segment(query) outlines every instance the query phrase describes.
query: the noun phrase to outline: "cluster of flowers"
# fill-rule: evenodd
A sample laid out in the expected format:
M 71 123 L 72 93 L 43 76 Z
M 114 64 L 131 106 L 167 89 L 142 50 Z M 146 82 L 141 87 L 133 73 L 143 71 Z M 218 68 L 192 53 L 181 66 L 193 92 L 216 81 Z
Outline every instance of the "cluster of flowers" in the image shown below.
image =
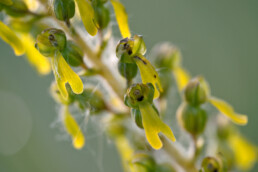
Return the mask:
M 240 125 L 246 125 L 248 120 L 246 115 L 237 114 L 228 103 L 211 95 L 209 86 L 206 80 L 201 76 L 193 77 L 181 66 L 181 55 L 178 49 L 168 43 L 160 44 L 154 47 L 151 54 L 155 60 L 153 66 L 145 56 L 147 50 L 142 36 L 138 35 L 131 36 L 128 21 L 128 17 L 124 7 L 119 0 L 54 0 L 49 3 L 47 0 L 0 0 L 0 11 L 4 13 L 5 22 L 0 21 L 0 37 L 13 48 L 14 52 L 17 56 L 25 54 L 28 60 L 37 70 L 41 74 L 48 74 L 52 69 L 56 82 L 51 85 L 51 93 L 54 98 L 62 107 L 62 118 L 63 126 L 72 139 L 73 145 L 76 149 L 81 149 L 85 143 L 85 137 L 76 120 L 69 110 L 70 106 L 77 106 L 83 113 L 90 108 L 91 114 L 109 113 L 108 120 L 105 120 L 106 132 L 114 141 L 120 153 L 125 171 L 136 172 L 170 172 L 179 170 L 210 172 L 217 171 L 224 172 L 236 167 L 241 170 L 246 170 L 251 168 L 257 158 L 257 148 L 246 140 L 230 122 Z M 173 85 L 172 76 L 176 83 L 178 91 L 182 98 L 182 102 L 177 112 L 177 120 L 183 134 L 188 133 L 191 137 L 190 141 L 194 143 L 193 155 L 187 158 L 175 143 L 176 139 L 170 127 L 162 121 L 163 114 L 168 108 L 168 98 L 169 90 Z M 104 53 L 110 43 L 111 37 L 110 11 L 109 4 L 112 4 L 122 38 L 116 46 L 117 70 L 103 62 Z M 216 146 L 210 147 L 204 139 L 206 124 L 210 116 L 203 104 L 211 103 L 226 118 L 218 117 L 213 119 L 213 126 L 217 132 L 212 134 L 216 141 Z M 98 76 L 109 84 L 113 91 L 110 95 L 111 103 L 106 100 L 100 90 L 96 91 L 87 87 L 81 78 L 93 77 Z M 173 161 L 161 163 L 156 161 L 154 151 L 163 148 L 164 152 L 158 153 L 168 154 Z M 88 44 L 87 36 L 78 32 L 81 22 L 89 35 L 98 40 L 94 50 Z M 128 126 L 125 121 L 130 118 L 130 113 L 136 125 Z M 142 82 L 134 83 L 139 69 Z M 122 100 L 126 106 L 122 109 L 117 108 L 117 103 Z M 124 79 L 116 78 L 112 72 L 118 71 Z M 154 66 L 165 69 L 161 72 L 157 72 Z M 127 91 L 125 86 L 125 80 L 127 84 Z M 90 60 L 88 64 L 85 59 Z M 83 71 L 78 73 L 78 69 Z

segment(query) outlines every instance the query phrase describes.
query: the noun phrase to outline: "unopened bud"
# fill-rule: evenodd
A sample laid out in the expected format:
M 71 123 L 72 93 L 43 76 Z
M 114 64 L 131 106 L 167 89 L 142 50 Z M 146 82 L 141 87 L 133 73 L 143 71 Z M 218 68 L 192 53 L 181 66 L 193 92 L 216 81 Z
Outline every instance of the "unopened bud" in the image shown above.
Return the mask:
M 54 7 L 54 11 L 55 15 L 58 20 L 67 21 L 74 16 L 75 12 L 75 4 L 74 0 L 54 0 L 54 4 L 53 2 Z
M 206 102 L 207 100 L 207 93 L 205 89 L 199 79 L 201 78 L 197 77 L 191 80 L 190 80 L 186 87 L 184 91 L 184 95 L 186 102 L 194 106 L 198 106 Z
M 179 123 L 181 126 L 183 128 L 188 132 L 195 136 L 201 134 L 204 130 L 206 125 L 207 119 L 207 114 L 205 110 L 204 110 L 200 107 L 196 107 L 189 104 L 185 103 L 180 108 L 177 113 L 177 118 L 178 116 Z
M 108 9 L 103 5 L 102 4 L 100 5 L 95 6 L 94 11 L 95 9 L 95 19 L 97 23 L 96 23 L 99 28 L 102 29 L 106 28 L 108 25 L 110 21 L 110 13 Z
M 119 62 L 118 64 L 118 68 L 119 72 L 122 76 L 128 80 L 132 80 L 137 74 L 138 69 L 136 64 L 134 63 L 127 63 Z

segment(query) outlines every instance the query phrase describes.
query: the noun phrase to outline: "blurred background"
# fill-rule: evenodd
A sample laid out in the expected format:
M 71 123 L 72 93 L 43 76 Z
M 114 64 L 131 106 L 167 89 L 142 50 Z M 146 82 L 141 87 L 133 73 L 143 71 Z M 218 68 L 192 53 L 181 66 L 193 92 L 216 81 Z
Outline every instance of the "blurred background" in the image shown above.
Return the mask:
M 237 112 L 248 114 L 249 120 L 248 125 L 240 128 L 244 135 L 258 146 L 257 126 L 258 122 L 257 110 L 258 106 L 258 29 L 258 1 L 254 0 L 219 0 L 215 1 L 209 0 L 196 0 L 192 1 L 176 0 L 121 0 L 129 13 L 129 23 L 133 34 L 142 34 L 149 50 L 157 43 L 164 41 L 170 41 L 181 49 L 183 57 L 183 65 L 193 76 L 203 74 L 211 86 L 212 94 L 229 102 L 234 106 Z M 11 48 L 0 39 L 0 54 L 1 58 L 0 67 L 0 172 L 48 172 L 56 171 L 69 172 L 73 171 L 80 172 L 118 172 L 122 171 L 117 152 L 114 145 L 99 131 L 86 131 L 93 134 L 86 135 L 86 147 L 79 151 L 75 150 L 71 144 L 55 126 L 58 111 L 56 105 L 49 94 L 49 86 L 53 78 L 52 74 L 46 77 L 39 76 L 35 70 L 29 66 L 25 58 L 21 57 L 15 57 Z M 257 163 L 252 172 L 258 171 Z M 113 29 L 118 32 L 117 26 Z

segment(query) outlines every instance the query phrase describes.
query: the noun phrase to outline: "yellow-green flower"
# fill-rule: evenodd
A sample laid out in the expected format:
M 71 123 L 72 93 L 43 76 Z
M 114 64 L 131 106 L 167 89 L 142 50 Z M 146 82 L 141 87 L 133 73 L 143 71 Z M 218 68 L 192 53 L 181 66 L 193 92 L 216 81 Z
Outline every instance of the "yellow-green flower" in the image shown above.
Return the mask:
M 248 119 L 246 115 L 236 113 L 233 108 L 233 107 L 223 100 L 220 99 L 212 96 L 210 92 L 209 86 L 208 84 L 203 77 L 196 77 L 189 82 L 185 90 L 185 98 L 188 103 L 193 104 L 201 104 L 205 102 L 209 102 L 210 103 L 218 109 L 223 115 L 227 116 L 230 120 L 239 125 L 246 125 L 248 121 Z
M 127 91 L 127 93 L 125 97 L 125 104 L 130 107 L 132 108 L 139 109 L 141 114 L 142 122 L 143 127 L 145 131 L 146 137 L 151 146 L 155 149 L 160 149 L 163 145 L 160 139 L 158 134 L 161 132 L 171 140 L 174 141 L 176 140 L 170 127 L 161 120 L 158 113 L 153 104 L 154 88 L 152 84 L 148 82 L 147 86 L 146 84 L 135 84 L 130 87 Z
M 24 54 L 25 50 L 22 42 L 16 34 L 6 25 L 1 21 L 0 22 L 0 37 L 8 44 L 12 47 L 16 56 L 20 56 L 20 55 Z
M 71 68 L 67 63 L 63 57 L 61 53 L 62 52 L 66 49 L 66 37 L 63 31 L 62 30 L 54 29 L 47 29 L 37 36 L 37 39 L 36 46 L 40 53 L 44 55 L 44 56 L 51 57 L 51 64 L 53 72 L 54 73 L 57 84 L 62 96 L 66 99 L 68 98 L 68 93 L 66 87 L 66 83 L 69 83 L 73 92 L 76 94 L 81 94 L 83 91 L 83 84 L 80 78 Z
M 66 130 L 68 134 L 72 137 L 73 143 L 74 148 L 79 149 L 83 148 L 83 147 L 85 143 L 85 139 L 83 134 L 78 124 L 74 118 L 70 113 L 68 107 L 65 107 L 64 110 L 63 119 L 63 123 Z

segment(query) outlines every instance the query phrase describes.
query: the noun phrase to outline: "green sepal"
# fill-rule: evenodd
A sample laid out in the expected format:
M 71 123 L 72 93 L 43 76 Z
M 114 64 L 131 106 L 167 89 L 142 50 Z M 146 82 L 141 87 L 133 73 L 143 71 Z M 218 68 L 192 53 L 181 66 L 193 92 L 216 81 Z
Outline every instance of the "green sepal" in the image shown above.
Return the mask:
M 76 44 L 69 40 L 68 42 L 67 40 L 66 46 L 62 52 L 61 52 L 64 58 L 68 64 L 75 67 L 80 66 L 83 62 L 83 52 Z
M 126 63 L 119 61 L 118 66 L 118 70 L 121 75 L 128 80 L 131 80 L 137 75 L 138 69 L 137 65 L 134 63 Z

